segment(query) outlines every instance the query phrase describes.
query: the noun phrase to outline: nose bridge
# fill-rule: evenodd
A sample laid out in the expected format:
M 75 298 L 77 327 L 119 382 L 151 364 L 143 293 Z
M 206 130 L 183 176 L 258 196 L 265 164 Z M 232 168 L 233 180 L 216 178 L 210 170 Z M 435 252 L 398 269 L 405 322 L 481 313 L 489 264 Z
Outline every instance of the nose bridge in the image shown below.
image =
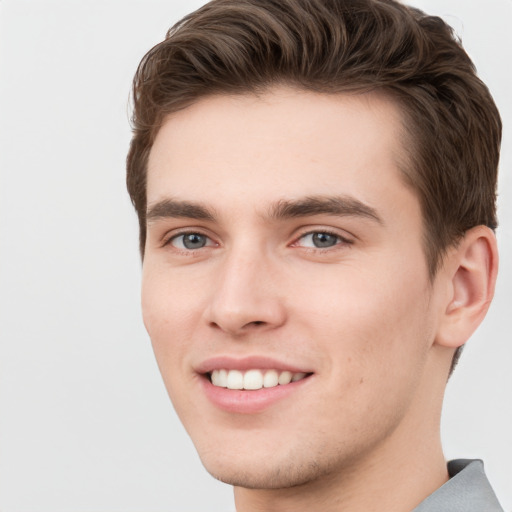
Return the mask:
M 209 322 L 227 332 L 240 333 L 256 326 L 276 327 L 284 321 L 284 309 L 279 297 L 279 288 L 273 262 L 271 257 L 264 248 L 250 241 L 241 241 L 227 250 L 217 277 L 209 310 Z

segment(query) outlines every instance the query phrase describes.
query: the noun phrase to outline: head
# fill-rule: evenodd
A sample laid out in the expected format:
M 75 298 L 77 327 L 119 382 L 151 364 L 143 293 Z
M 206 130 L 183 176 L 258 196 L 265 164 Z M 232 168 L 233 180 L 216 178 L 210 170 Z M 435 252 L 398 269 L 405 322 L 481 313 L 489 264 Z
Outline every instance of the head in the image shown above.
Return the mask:
M 501 124 L 494 102 L 450 28 L 441 20 L 391 0 L 239 0 L 214 0 L 173 27 L 164 41 L 151 50 L 141 62 L 134 81 L 134 133 L 128 157 L 127 185 L 140 221 L 140 247 L 143 258 L 148 258 L 148 248 L 159 245 L 148 237 L 148 222 L 168 217 L 193 219 L 210 240 L 233 237 L 233 232 L 215 217 L 230 198 L 240 196 L 237 179 L 249 180 L 254 194 L 245 204 L 256 197 L 271 219 L 303 218 L 304 207 L 322 226 L 330 206 L 323 200 L 335 185 L 334 174 L 313 176 L 326 186 L 312 195 L 289 184 L 307 182 L 315 172 L 306 165 L 297 172 L 297 181 L 276 147 L 270 163 L 282 167 L 282 179 L 225 159 L 239 153 L 233 149 L 217 154 L 224 145 L 222 138 L 211 148 L 207 138 L 236 137 L 246 128 L 255 141 L 267 118 L 272 125 L 266 147 L 270 148 L 283 130 L 294 132 L 291 126 L 281 124 L 287 119 L 299 126 L 309 125 L 300 115 L 322 113 L 308 139 L 317 137 L 315 150 L 327 155 L 330 147 L 341 146 L 345 154 L 359 150 L 361 154 L 376 148 L 373 162 L 385 161 L 374 177 L 367 170 L 353 175 L 358 159 L 339 163 L 343 198 L 352 188 L 377 201 L 378 193 L 395 186 L 399 195 L 387 197 L 387 205 L 402 205 L 402 211 L 388 210 L 408 233 L 414 246 L 402 247 L 402 257 L 394 256 L 391 246 L 381 262 L 394 262 L 394 271 L 404 270 L 401 282 L 382 280 L 377 302 L 363 301 L 376 293 L 374 276 L 386 274 L 385 265 L 353 281 L 361 295 L 317 297 L 310 309 L 315 318 L 336 316 L 336 306 L 354 322 L 348 322 L 343 335 L 359 341 L 353 360 L 349 349 L 332 360 L 310 355 L 312 351 L 322 354 L 322 343 L 341 335 L 340 330 L 326 331 L 319 341 L 301 348 L 292 372 L 318 375 L 344 363 L 346 379 L 331 382 L 353 393 L 353 401 L 371 406 L 366 389 L 386 380 L 386 371 L 370 374 L 365 361 L 379 360 L 394 352 L 402 389 L 416 389 L 425 394 L 420 374 L 434 370 L 436 357 L 427 358 L 446 296 L 437 283 L 453 269 L 443 264 L 449 255 L 465 248 L 467 234 L 481 227 L 496 228 L 495 200 Z M 273 340 L 293 352 L 295 348 L 282 338 L 293 315 L 286 312 L 295 271 L 286 271 L 271 259 L 262 267 L 272 279 L 261 278 L 274 302 L 267 307 L 251 296 L 237 298 L 260 312 L 245 317 L 223 307 L 229 300 L 228 283 L 234 278 L 227 266 L 217 269 L 209 297 L 225 294 L 206 303 L 197 320 L 204 321 L 205 352 L 216 357 L 215 342 L 223 336 L 223 354 L 234 339 L 264 337 L 263 345 L 275 356 Z M 201 304 L 204 298 L 177 296 L 163 308 L 164 287 L 153 293 L 148 286 L 145 320 L 154 344 L 171 346 L 155 350 L 168 390 L 193 438 L 197 433 L 189 413 L 180 411 L 181 387 L 170 373 L 172 351 L 210 379 L 212 370 L 186 355 L 184 345 L 173 346 L 169 334 L 181 321 L 194 315 L 187 306 Z M 409 409 L 413 396 L 392 387 L 387 390 L 397 413 L 366 424 L 369 431 L 378 424 L 387 425 L 372 437 L 363 427 L 354 446 L 374 446 L 398 428 L 401 412 Z M 193 265 L 164 265 L 155 270 L 155 258 L 148 261 L 147 282 L 165 281 L 164 268 L 175 269 L 167 290 L 176 294 L 187 287 L 181 276 L 196 279 L 209 271 L 199 258 L 200 273 L 187 275 Z M 375 226 L 383 219 L 376 209 L 349 196 L 341 208 L 360 221 Z M 380 319 L 379 325 L 390 344 L 382 354 L 370 341 L 377 329 L 355 333 L 367 314 Z M 254 444 L 265 443 L 264 424 L 236 414 L 227 432 L 235 439 L 233 429 L 256 431 Z M 205 145 L 190 144 L 191 151 L 212 159 L 212 175 L 202 173 L 206 162 L 188 161 L 186 148 L 196 132 Z M 256 263 L 239 252 L 240 261 L 230 260 L 241 279 Z M 218 454 L 207 442 L 198 441 L 200 455 L 212 465 Z M 356 457 L 344 439 L 329 452 L 345 453 L 345 462 Z M 239 210 L 225 210 L 225 217 L 245 219 L 242 202 Z M 339 231 L 323 237 L 323 244 L 343 240 Z M 363 422 L 364 411 L 354 411 L 349 404 L 344 412 Z M 176 230 L 169 240 L 175 251 L 183 241 Z M 264 198 L 274 179 L 282 193 Z M 347 144 L 352 132 L 349 125 L 366 141 Z M 305 303 L 292 309 L 299 318 L 308 315 Z M 308 439 L 308 424 L 299 424 L 299 438 Z M 364 240 L 363 228 L 354 226 L 354 239 Z M 237 147 L 252 153 L 246 140 L 237 140 Z M 333 279 L 322 270 L 315 277 L 328 283 Z M 255 152 L 250 161 L 264 165 L 260 152 Z M 304 235 L 287 245 L 303 248 Z M 211 209 L 196 207 L 209 197 Z M 301 146 L 289 147 L 289 154 L 307 146 L 306 139 Z M 237 113 L 254 122 L 245 127 Z M 409 266 L 403 255 L 409 255 L 418 265 Z M 387 175 L 392 162 L 397 171 L 395 176 Z M 221 202 L 208 194 L 218 189 Z M 200 246 L 213 255 L 216 246 Z M 196 233 L 189 243 L 203 243 Z M 177 204 L 161 199 L 179 196 Z M 373 241 L 363 242 L 371 255 Z M 301 197 L 302 205 L 294 204 L 292 196 Z M 311 444 L 311 451 L 321 452 L 321 446 Z M 279 469 L 276 465 L 272 478 L 277 482 Z M 275 288 L 282 278 L 286 283 L 281 290 Z M 202 197 L 195 201 L 195 183 Z M 224 174 L 223 161 L 233 174 Z M 363 302 L 369 310 L 360 316 Z M 202 132 L 201 119 L 210 129 Z M 379 309 L 386 302 L 393 310 Z M 215 122 L 223 114 L 217 133 Z M 327 402 L 321 411 L 329 415 Z M 339 282 L 350 283 L 345 274 Z M 336 462 L 330 458 L 323 469 Z M 270 439 L 268 450 L 276 450 Z M 293 140 L 300 141 L 300 129 Z M 329 136 L 338 133 L 342 141 Z M 174 177 L 165 177 L 164 168 Z M 404 288 L 406 282 L 418 285 Z M 230 243 L 218 241 L 219 247 Z
M 143 257 L 146 238 L 146 182 L 148 158 L 157 133 L 166 117 L 209 95 L 257 93 L 279 84 L 287 84 L 300 89 L 328 94 L 378 91 L 385 94 L 399 106 L 404 122 L 404 158 L 401 167 L 404 179 L 417 195 L 422 209 L 424 246 L 430 274 L 434 276 L 446 248 L 453 244 L 470 228 L 481 224 L 496 229 L 496 189 L 501 129 L 499 113 L 486 86 L 476 75 L 473 64 L 448 25 L 441 20 L 394 1 L 357 0 L 352 2 L 295 0 L 253 2 L 212 1 L 170 29 L 165 40 L 146 54 L 135 75 L 133 91 L 134 107 L 133 123 L 134 133 L 127 161 L 127 186 L 139 218 L 140 250 Z M 461 350 L 454 355 L 454 368 Z

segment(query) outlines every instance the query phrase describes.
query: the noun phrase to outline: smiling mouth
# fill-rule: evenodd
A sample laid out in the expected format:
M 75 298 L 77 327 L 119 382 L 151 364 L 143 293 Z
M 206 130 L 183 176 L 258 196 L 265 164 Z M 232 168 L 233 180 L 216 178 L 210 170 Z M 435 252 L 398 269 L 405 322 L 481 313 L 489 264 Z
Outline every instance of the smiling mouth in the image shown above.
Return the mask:
M 272 388 L 278 386 L 282 386 L 302 380 L 308 377 L 311 373 L 283 371 L 272 369 L 265 370 L 255 369 L 250 369 L 245 371 L 221 369 L 216 369 L 206 374 L 210 381 L 215 387 L 225 388 L 233 390 L 258 390 L 264 388 Z

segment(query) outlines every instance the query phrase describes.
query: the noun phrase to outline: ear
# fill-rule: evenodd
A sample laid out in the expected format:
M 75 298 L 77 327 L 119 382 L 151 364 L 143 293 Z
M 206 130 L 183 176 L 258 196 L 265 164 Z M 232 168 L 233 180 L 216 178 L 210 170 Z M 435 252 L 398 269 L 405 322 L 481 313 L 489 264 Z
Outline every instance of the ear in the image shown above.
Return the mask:
M 439 324 L 436 339 L 437 344 L 445 347 L 456 348 L 464 344 L 477 328 L 485 316 L 493 298 L 498 267 L 498 256 L 496 239 L 492 230 L 485 226 L 478 226 L 468 231 L 458 245 L 449 250 L 443 262 L 443 273 L 448 283 L 446 299 L 443 308 L 442 318 Z

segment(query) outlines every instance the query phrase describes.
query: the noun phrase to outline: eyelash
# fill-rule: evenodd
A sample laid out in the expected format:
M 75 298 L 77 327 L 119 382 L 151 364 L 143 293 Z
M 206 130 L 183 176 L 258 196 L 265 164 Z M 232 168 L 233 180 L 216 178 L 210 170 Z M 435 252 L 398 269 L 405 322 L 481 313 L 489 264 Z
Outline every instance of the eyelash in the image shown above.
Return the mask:
M 323 234 L 335 237 L 337 240 L 334 245 L 327 247 L 303 247 L 301 248 L 309 252 L 324 253 L 341 248 L 338 246 L 349 246 L 353 244 L 353 241 L 341 235 L 333 230 L 325 229 L 315 229 L 306 231 L 300 234 L 290 246 L 293 247 L 301 247 L 299 241 L 310 235 Z M 177 239 L 189 235 L 198 235 L 202 237 L 205 237 L 213 243 L 196 249 L 191 249 L 175 247 L 173 249 L 183 254 L 189 255 L 193 255 L 202 249 L 217 245 L 210 236 L 198 230 L 189 230 L 173 234 L 165 239 L 163 242 L 163 246 L 172 246 L 172 242 Z
M 319 247 L 302 247 L 309 252 L 325 253 L 329 251 L 336 250 L 342 248 L 338 246 L 349 246 L 353 244 L 353 240 L 351 240 L 341 235 L 333 230 L 325 229 L 314 229 L 306 231 L 298 236 L 291 246 L 296 246 L 300 240 L 304 238 L 309 235 L 322 234 L 328 235 L 336 238 L 337 242 L 332 246 L 323 248 Z
M 166 237 L 163 241 L 163 247 L 172 246 L 172 242 L 176 240 L 181 237 L 184 237 L 188 235 L 196 235 L 204 237 L 213 242 L 212 238 L 199 230 L 188 230 L 183 232 L 174 233 L 170 236 Z M 197 249 L 192 249 L 173 247 L 176 251 L 182 252 L 180 253 L 190 255 L 206 247 L 211 247 L 219 244 L 214 243 Z

